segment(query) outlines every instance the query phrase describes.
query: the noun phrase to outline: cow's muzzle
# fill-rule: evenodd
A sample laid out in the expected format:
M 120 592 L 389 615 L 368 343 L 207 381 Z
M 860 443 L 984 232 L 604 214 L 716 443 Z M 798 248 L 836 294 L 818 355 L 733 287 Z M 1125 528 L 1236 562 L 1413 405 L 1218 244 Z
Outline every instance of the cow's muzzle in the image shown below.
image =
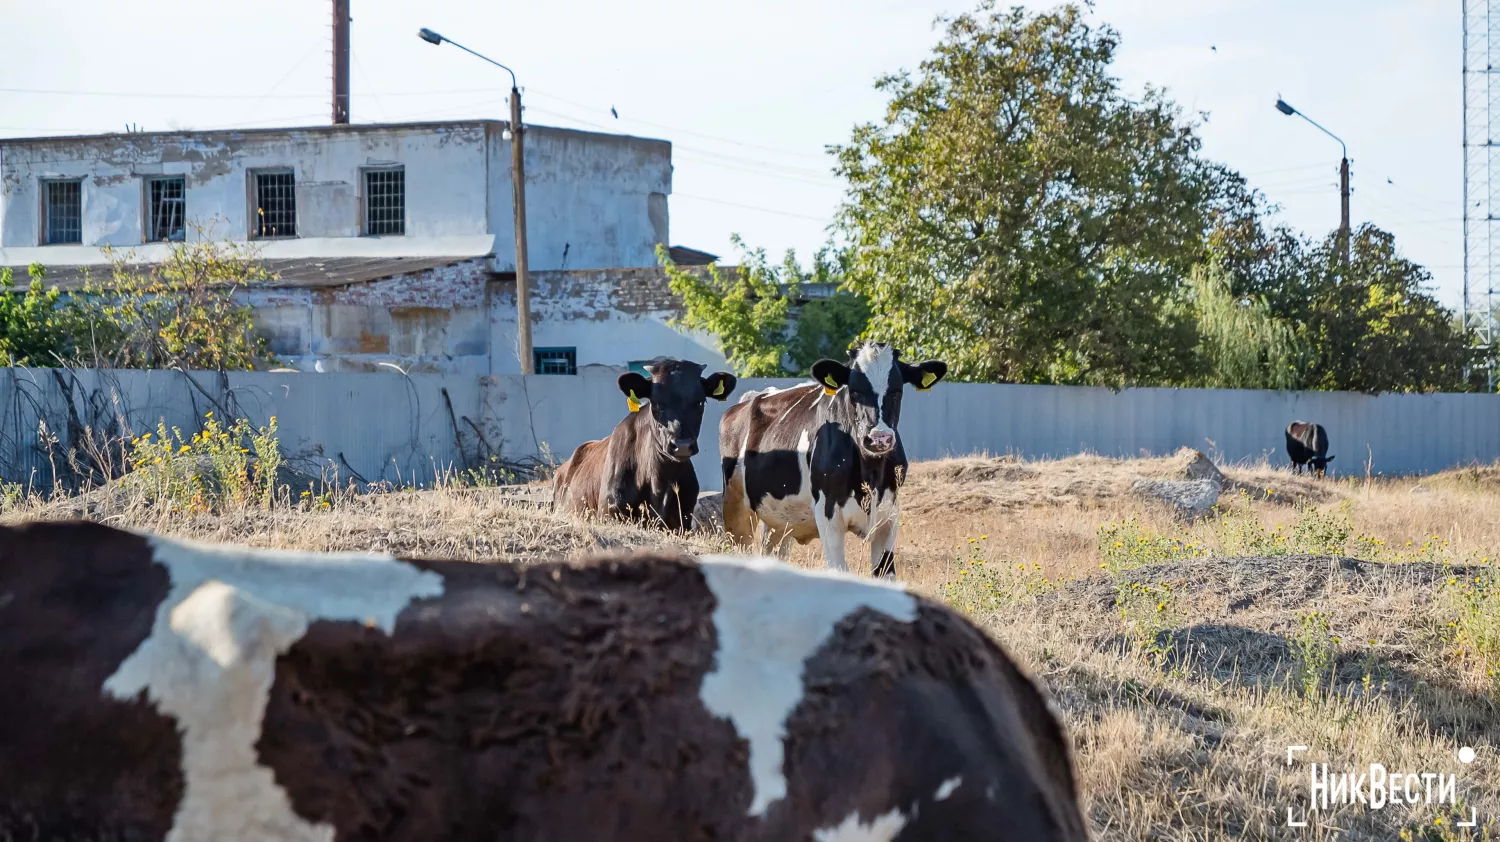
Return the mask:
M 669 455 L 680 461 L 684 461 L 689 459 L 696 455 L 699 451 L 697 440 L 694 438 L 674 438 L 669 449 Z
M 888 453 L 894 448 L 896 439 L 895 433 L 878 429 L 870 432 L 865 438 L 864 447 L 867 452 L 878 455 L 883 455 Z

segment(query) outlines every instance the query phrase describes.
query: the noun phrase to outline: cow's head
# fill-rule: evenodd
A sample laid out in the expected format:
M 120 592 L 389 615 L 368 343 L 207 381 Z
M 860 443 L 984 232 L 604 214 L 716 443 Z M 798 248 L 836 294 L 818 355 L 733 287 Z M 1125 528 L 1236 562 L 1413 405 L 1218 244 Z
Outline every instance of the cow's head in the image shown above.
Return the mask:
M 717 372 L 707 377 L 702 377 L 703 366 L 694 362 L 672 359 L 657 359 L 646 365 L 650 378 L 631 372 L 621 375 L 618 384 L 632 412 L 641 411 L 643 401 L 647 403 L 653 437 L 657 447 L 667 458 L 685 462 L 698 452 L 698 441 L 706 398 L 726 401 L 736 385 L 736 378 L 727 372 Z
M 946 375 L 947 365 L 941 360 L 929 360 L 913 365 L 899 361 L 899 351 L 886 344 L 866 342 L 851 350 L 849 365 L 826 359 L 820 360 L 812 366 L 811 375 L 837 401 L 846 401 L 852 409 L 852 427 L 849 431 L 864 454 L 874 457 L 886 456 L 895 449 L 903 388 L 907 382 L 923 392 Z
M 1334 455 L 1325 457 L 1315 457 L 1308 460 L 1315 477 L 1321 478 L 1325 476 L 1327 464 L 1335 459 Z

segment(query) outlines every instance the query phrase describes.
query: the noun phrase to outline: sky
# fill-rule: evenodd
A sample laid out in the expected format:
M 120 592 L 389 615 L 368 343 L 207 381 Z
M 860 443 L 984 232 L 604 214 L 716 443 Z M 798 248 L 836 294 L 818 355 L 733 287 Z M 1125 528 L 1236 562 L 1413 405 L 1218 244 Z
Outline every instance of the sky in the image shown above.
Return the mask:
M 855 124 L 880 120 L 886 102 L 872 84 L 880 75 L 916 67 L 940 37 L 935 18 L 970 10 L 978 0 L 671 0 L 518 2 L 514 0 L 352 0 L 352 118 L 354 122 L 507 117 L 508 75 L 457 49 L 424 43 L 415 33 L 425 26 L 510 66 L 519 76 L 527 122 L 667 139 L 673 142 L 672 242 L 732 258 L 731 233 L 775 256 L 792 247 L 806 259 L 822 243 L 843 192 L 824 147 L 846 141 Z M 1338 144 L 1304 121 L 1273 109 L 1278 95 L 1346 141 L 1353 167 L 1352 223 L 1372 221 L 1393 232 L 1404 255 L 1430 268 L 1443 303 L 1457 307 L 1462 285 L 1461 4 L 1450 0 L 1097 0 L 1090 17 L 1121 32 L 1116 71 L 1127 92 L 1162 86 L 1189 113 L 1207 112 L 1203 154 L 1236 168 L 1280 206 L 1283 221 L 1319 237 L 1339 224 Z M 329 120 L 331 3 L 326 0 L 262 0 L 250 5 L 171 0 L 142 2 L 0 0 L 8 56 L 0 68 L 0 138 L 117 131 L 323 124 Z

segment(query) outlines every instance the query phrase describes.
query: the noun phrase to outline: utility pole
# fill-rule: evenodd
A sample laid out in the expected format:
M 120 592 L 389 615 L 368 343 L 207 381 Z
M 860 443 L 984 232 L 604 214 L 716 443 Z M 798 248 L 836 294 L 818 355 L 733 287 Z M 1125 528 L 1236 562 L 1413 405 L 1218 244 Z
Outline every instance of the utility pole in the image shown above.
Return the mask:
M 513 214 L 515 222 L 516 290 L 518 316 L 517 337 L 517 350 L 522 374 L 534 374 L 527 248 L 523 135 L 521 97 L 514 72 L 506 66 L 426 28 L 421 28 L 418 34 L 421 39 L 436 46 L 446 42 L 504 70 L 512 76 L 512 86 L 510 94 L 510 128 L 512 158 Z
M 1350 224 L 1350 175 L 1348 158 L 1344 157 L 1341 161 L 1340 173 L 1341 205 L 1340 239 L 1344 265 L 1347 271 L 1350 260 L 1350 241 L 1351 237 Z
M 333 64 L 332 85 L 333 89 L 332 112 L 332 123 L 336 125 L 349 124 L 350 112 L 350 0 L 333 0 Z
M 1350 259 L 1350 211 L 1349 206 L 1350 182 L 1349 163 L 1346 146 L 1340 138 L 1278 97 L 1275 104 L 1278 111 L 1288 116 L 1299 116 L 1339 143 L 1342 150 L 1340 172 L 1341 220 L 1338 232 L 1344 267 L 1347 271 Z
M 518 351 L 522 374 L 534 374 L 529 294 L 528 257 L 521 94 L 513 84 L 510 94 L 510 126 L 512 157 L 512 171 L 516 251 L 516 291 L 518 314 Z

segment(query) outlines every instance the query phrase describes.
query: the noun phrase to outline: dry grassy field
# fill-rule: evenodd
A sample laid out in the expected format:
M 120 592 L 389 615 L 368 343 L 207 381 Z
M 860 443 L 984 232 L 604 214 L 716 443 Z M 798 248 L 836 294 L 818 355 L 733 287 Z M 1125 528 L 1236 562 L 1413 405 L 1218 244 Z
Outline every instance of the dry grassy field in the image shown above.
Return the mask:
M 1067 719 L 1095 837 L 1102 840 L 1323 839 L 1489 839 L 1500 833 L 1500 580 L 1500 468 L 1468 469 L 1416 480 L 1313 480 L 1258 465 L 1227 469 L 1219 507 L 1194 521 L 1131 491 L 1137 479 L 1182 479 L 1188 458 L 1120 460 L 1080 456 L 1054 462 L 978 457 L 914 464 L 905 487 L 898 571 L 913 589 L 965 612 L 1000 641 L 1048 690 Z M 498 489 L 451 487 L 437 490 L 323 498 L 281 508 L 227 507 L 215 514 L 170 512 L 138 495 L 104 492 L 52 502 L 10 501 L 3 520 L 86 516 L 109 523 L 201 539 L 314 550 L 372 549 L 432 557 L 517 560 L 658 546 L 720 552 L 728 547 L 712 529 L 684 538 L 622 525 L 580 522 L 508 500 Z M 1456 775 L 1458 806 L 1433 803 L 1357 804 L 1308 813 L 1310 762 L 1327 763 L 1333 773 L 1367 771 L 1374 762 L 1393 772 Z M 792 552 L 795 565 L 823 565 L 815 542 Z M 867 558 L 862 545 L 850 541 L 850 561 Z M 1463 745 L 1477 750 L 1472 764 L 1457 759 Z M 1308 746 L 1289 766 L 1287 746 Z M 1308 827 L 1288 829 L 1288 809 Z M 1459 827 L 1477 811 L 1479 828 Z

